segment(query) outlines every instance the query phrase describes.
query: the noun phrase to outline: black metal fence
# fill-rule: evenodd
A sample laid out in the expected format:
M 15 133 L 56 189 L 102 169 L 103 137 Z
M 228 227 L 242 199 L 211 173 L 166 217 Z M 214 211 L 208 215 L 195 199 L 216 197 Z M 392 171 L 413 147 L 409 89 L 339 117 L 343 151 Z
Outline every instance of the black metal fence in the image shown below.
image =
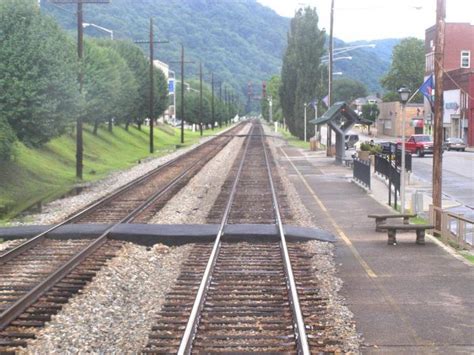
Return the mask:
M 370 161 L 361 160 L 356 158 L 354 159 L 353 172 L 353 179 L 370 190 L 371 186 L 371 166 Z
M 396 160 L 397 159 L 393 160 L 391 155 L 377 154 L 375 157 L 375 163 L 374 168 L 376 173 L 384 178 L 388 181 L 388 190 L 389 194 L 388 199 L 388 204 L 391 205 L 392 201 L 392 187 L 393 185 L 394 205 L 397 209 L 397 200 L 400 193 L 400 180 L 401 182 L 400 173 L 400 167 L 396 164 Z M 410 163 L 411 165 L 411 158 Z

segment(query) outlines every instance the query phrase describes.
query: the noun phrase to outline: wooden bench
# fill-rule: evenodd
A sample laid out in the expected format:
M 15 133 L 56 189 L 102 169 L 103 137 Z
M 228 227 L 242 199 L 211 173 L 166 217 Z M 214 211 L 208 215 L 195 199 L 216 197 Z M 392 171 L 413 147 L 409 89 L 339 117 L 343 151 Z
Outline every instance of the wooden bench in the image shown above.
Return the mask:
M 376 228 L 375 226 L 375 231 L 379 232 L 383 232 L 382 231 L 379 227 L 381 225 L 385 223 L 387 219 L 398 218 L 403 218 L 403 224 L 409 224 L 409 218 L 415 217 L 418 215 L 414 214 L 372 214 L 367 216 L 369 217 L 367 218 L 375 218 Z
M 425 231 L 430 229 L 434 229 L 434 225 L 418 224 L 399 224 L 387 225 L 381 224 L 383 225 L 379 225 L 379 230 L 388 230 L 388 245 L 396 245 L 397 241 L 396 240 L 396 234 L 398 230 L 407 231 L 416 231 L 416 243 L 423 245 L 425 244 Z

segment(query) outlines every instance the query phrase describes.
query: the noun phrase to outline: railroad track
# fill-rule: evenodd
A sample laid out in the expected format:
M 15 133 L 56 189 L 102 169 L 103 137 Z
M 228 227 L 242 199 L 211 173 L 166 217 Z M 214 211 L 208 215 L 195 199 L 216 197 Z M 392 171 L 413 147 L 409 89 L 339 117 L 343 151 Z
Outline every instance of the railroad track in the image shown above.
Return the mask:
M 95 203 L 45 232 L 0 255 L 0 273 L 2 277 L 0 284 L 0 352 L 13 350 L 19 346 L 26 346 L 28 339 L 34 337 L 35 329 L 43 326 L 73 295 L 81 290 L 95 275 L 106 262 L 116 254 L 123 244 L 108 238 L 110 232 L 117 224 L 147 221 L 155 213 L 207 162 L 221 150 L 232 138 L 234 133 L 242 128 L 238 126 L 225 136 L 217 137 L 180 157 L 156 169 L 134 182 L 128 184 L 111 195 Z M 97 238 L 88 239 L 56 240 L 48 238 L 48 233 L 68 223 L 92 223 L 90 222 L 111 223 L 110 227 Z
M 148 353 L 164 353 L 263 352 L 308 353 L 313 352 L 337 352 L 339 342 L 332 338 L 331 325 L 327 318 L 327 302 L 320 294 L 320 290 L 312 274 L 311 255 L 298 243 L 287 244 L 284 233 L 279 203 L 272 174 L 271 158 L 263 138 L 262 128 L 257 124 L 249 135 L 240 155 L 240 160 L 230 174 L 222 192 L 223 197 L 219 197 L 209 215 L 210 221 L 215 221 L 220 216 L 220 229 L 214 244 L 202 244 L 196 245 L 187 261 L 183 265 L 176 284 L 168 296 L 149 335 L 149 340 L 143 352 Z M 228 240 L 223 232 L 226 225 L 237 223 L 272 223 L 278 226 L 279 236 L 277 240 L 254 240 L 235 241 L 235 236 Z

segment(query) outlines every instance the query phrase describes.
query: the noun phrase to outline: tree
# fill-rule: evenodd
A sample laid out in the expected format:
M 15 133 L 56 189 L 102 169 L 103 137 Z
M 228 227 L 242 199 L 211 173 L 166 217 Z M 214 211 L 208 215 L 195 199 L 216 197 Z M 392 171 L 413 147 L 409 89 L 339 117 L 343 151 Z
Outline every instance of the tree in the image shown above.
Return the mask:
M 280 100 L 283 113 L 291 133 L 303 139 L 304 126 L 303 121 L 304 103 L 308 103 L 323 96 L 323 90 L 321 85 L 324 69 L 321 65 L 321 58 L 325 51 L 324 45 L 325 39 L 325 33 L 318 28 L 318 23 L 319 19 L 315 9 L 309 7 L 299 10 L 291 21 L 290 30 L 288 34 L 288 46 L 284 56 L 281 76 L 282 84 L 280 90 Z M 309 124 L 307 128 L 310 135 L 313 133 L 314 126 Z
M 378 117 L 380 113 L 380 110 L 376 104 L 366 104 L 362 106 L 362 117 L 365 119 L 374 123 Z M 370 132 L 370 126 L 372 125 L 369 125 L 369 134 Z
M 77 56 L 72 38 L 68 37 L 50 17 L 42 15 L 39 10 L 35 0 L 1 0 L 0 8 L 0 117 L 7 118 L 9 124 L 19 139 L 28 146 L 40 146 L 52 138 L 61 135 L 74 120 L 81 102 L 77 82 Z
M 140 48 L 130 41 L 111 40 L 104 40 L 96 42 L 100 45 L 109 47 L 115 50 L 122 58 L 126 63 L 133 77 L 129 82 L 125 76 L 121 81 L 126 83 L 123 91 L 123 95 L 127 96 L 126 100 L 121 103 L 129 102 L 123 106 L 123 110 L 118 114 L 118 123 L 124 123 L 126 131 L 128 128 L 129 124 L 139 119 L 142 123 L 148 115 L 149 106 L 145 99 L 149 85 L 149 67 L 148 62 L 144 56 L 143 52 Z
M 414 91 L 420 87 L 424 80 L 425 60 L 424 42 L 422 40 L 414 38 L 406 38 L 393 48 L 392 63 L 388 74 L 381 79 L 381 83 L 384 88 L 393 93 L 397 93 L 398 89 L 404 86 Z M 422 95 L 418 94 L 414 101 L 418 102 L 422 102 Z
M 333 92 L 334 102 L 344 101 L 349 104 L 358 97 L 364 97 L 368 96 L 367 89 L 364 84 L 358 81 L 350 79 L 344 78 L 343 79 L 335 80 L 333 86 Z
M 267 94 L 272 97 L 272 120 L 278 122 L 283 123 L 283 115 L 281 106 L 280 102 L 280 98 L 279 94 L 281 86 L 281 77 L 275 74 L 269 81 L 267 85 Z M 269 120 L 269 109 L 268 100 L 262 100 L 262 114 L 265 120 Z
M 0 116 L 0 160 L 9 160 L 12 151 L 13 145 L 16 139 L 15 134 L 13 130 L 7 121 L 4 117 Z

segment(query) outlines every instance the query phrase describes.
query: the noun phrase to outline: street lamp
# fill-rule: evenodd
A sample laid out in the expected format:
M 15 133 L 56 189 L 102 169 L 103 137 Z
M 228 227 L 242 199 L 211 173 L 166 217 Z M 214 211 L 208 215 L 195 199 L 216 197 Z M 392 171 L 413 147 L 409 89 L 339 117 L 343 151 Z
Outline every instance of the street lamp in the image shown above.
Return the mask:
M 273 122 L 272 117 L 272 96 L 270 95 L 268 96 L 269 110 L 269 120 L 270 124 Z
M 406 110 L 406 103 L 408 102 L 410 94 L 410 90 L 404 87 L 403 87 L 398 90 L 398 92 L 400 95 L 400 99 L 402 106 L 402 141 L 401 164 L 400 190 L 401 204 L 401 214 L 405 213 L 405 132 Z
M 115 39 L 114 38 L 113 30 L 108 29 L 101 26 L 96 25 L 91 23 L 83 23 L 83 28 L 92 27 L 93 27 L 108 33 L 110 34 L 111 40 Z

